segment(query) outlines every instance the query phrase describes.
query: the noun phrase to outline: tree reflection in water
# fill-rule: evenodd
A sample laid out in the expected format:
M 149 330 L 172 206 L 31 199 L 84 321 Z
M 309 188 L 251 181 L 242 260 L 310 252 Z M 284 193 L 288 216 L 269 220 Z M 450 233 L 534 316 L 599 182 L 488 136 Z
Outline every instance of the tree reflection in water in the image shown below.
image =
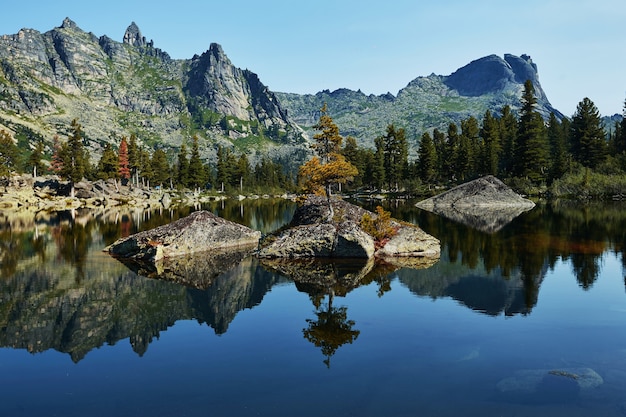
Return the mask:
M 360 330 L 353 330 L 355 322 L 347 319 L 347 307 L 343 306 L 339 307 L 332 306 L 334 296 L 332 292 L 328 296 L 328 304 L 319 306 L 315 312 L 317 319 L 307 319 L 308 327 L 303 330 L 304 338 L 318 347 L 326 358 L 323 362 L 329 367 L 331 358 L 335 353 L 338 348 L 347 343 L 351 343 L 356 340 L 360 333 Z

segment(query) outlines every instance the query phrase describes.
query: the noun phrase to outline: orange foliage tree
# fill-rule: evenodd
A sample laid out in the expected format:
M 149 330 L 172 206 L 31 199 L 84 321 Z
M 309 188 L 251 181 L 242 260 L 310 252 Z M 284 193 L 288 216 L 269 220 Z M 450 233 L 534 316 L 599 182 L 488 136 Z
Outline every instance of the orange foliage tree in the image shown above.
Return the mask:
M 299 180 L 303 192 L 321 195 L 325 195 L 330 202 L 332 184 L 340 184 L 346 182 L 358 174 L 357 168 L 348 161 L 340 154 L 342 139 L 338 128 L 332 119 L 327 113 L 327 107 L 324 103 L 319 121 L 313 128 L 321 132 L 314 135 L 315 143 L 311 146 L 318 154 L 299 168 Z
M 128 150 L 128 146 L 126 136 L 122 137 L 118 153 L 118 173 L 122 180 L 128 180 L 130 177 L 129 159 Z

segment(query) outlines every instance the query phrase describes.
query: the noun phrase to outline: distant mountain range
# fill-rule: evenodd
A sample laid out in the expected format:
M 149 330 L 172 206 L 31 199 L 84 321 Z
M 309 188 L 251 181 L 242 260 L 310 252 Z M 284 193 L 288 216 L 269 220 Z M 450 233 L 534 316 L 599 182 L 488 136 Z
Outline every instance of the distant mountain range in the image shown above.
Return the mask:
M 309 95 L 271 92 L 254 72 L 234 67 L 219 44 L 211 44 L 206 52 L 185 60 L 175 60 L 144 37 L 134 22 L 129 26 L 120 43 L 106 36 L 98 37 L 81 29 L 67 17 L 60 26 L 44 33 L 24 28 L 16 34 L 0 36 L 0 126 L 22 135 L 22 144 L 43 138 L 49 150 L 53 135 L 65 137 L 72 119 L 77 118 L 82 125 L 92 157 L 98 159 L 107 141 L 118 143 L 121 136 L 135 133 L 142 144 L 152 149 L 163 148 L 173 157 L 182 143 L 187 143 L 193 135 L 199 135 L 202 157 L 214 162 L 217 146 L 228 146 L 245 153 L 254 161 L 265 155 L 293 169 L 310 155 L 310 129 L 319 116 L 319 109 L 326 103 L 343 136 L 355 136 L 363 146 L 372 146 L 375 137 L 384 133 L 389 123 L 406 129 L 413 153 L 423 131 L 437 127 L 445 129 L 448 124 L 472 116 L 481 119 L 487 109 L 497 114 L 505 104 L 517 110 L 524 82 L 529 79 L 534 83 L 540 112 L 546 116 L 551 112 L 562 118 L 562 113 L 552 107 L 538 80 L 537 68 L 528 55 L 487 56 L 472 62 L 447 76 L 434 75 L 416 78 L 395 95 L 366 95 L 361 92 L 342 89 Z

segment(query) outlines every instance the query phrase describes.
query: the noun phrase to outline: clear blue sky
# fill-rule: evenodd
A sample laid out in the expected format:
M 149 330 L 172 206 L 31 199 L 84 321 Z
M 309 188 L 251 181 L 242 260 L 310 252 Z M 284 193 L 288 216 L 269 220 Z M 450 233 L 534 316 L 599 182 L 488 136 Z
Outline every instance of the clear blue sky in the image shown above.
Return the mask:
M 235 66 L 251 69 L 273 91 L 307 93 L 343 87 L 375 94 L 396 93 L 414 78 L 431 74 L 448 75 L 471 61 L 490 54 L 528 54 L 538 66 L 540 82 L 552 104 L 566 115 L 572 115 L 582 98 L 589 97 L 604 116 L 622 112 L 626 93 L 626 2 L 619 0 L 531 0 L 524 1 L 494 0 L 394 0 L 382 1 L 356 0 L 275 0 L 137 1 L 133 0 L 94 2 L 82 0 L 9 1 L 1 6 L 0 34 L 15 34 L 22 28 L 31 28 L 44 32 L 60 25 L 65 17 L 71 17 L 83 30 L 121 41 L 126 27 L 134 20 L 146 38 L 175 58 L 190 58 L 207 50 L 211 42 L 219 43 Z

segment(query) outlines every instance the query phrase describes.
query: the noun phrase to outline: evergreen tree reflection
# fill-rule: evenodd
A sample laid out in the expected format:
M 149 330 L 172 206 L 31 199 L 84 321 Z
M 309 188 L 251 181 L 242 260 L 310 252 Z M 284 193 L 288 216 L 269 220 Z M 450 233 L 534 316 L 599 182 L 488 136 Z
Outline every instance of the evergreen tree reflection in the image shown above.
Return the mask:
M 358 337 L 361 331 L 353 329 L 355 322 L 347 319 L 347 307 L 344 306 L 338 307 L 333 306 L 334 293 L 332 290 L 328 295 L 328 303 L 325 305 L 316 305 L 316 320 L 312 319 L 307 319 L 308 327 L 303 330 L 304 338 L 318 347 L 326 358 L 324 362 L 329 369 L 331 357 L 334 355 L 338 348 L 348 343 L 353 343 Z M 321 304 L 318 294 L 311 297 L 314 304 Z

